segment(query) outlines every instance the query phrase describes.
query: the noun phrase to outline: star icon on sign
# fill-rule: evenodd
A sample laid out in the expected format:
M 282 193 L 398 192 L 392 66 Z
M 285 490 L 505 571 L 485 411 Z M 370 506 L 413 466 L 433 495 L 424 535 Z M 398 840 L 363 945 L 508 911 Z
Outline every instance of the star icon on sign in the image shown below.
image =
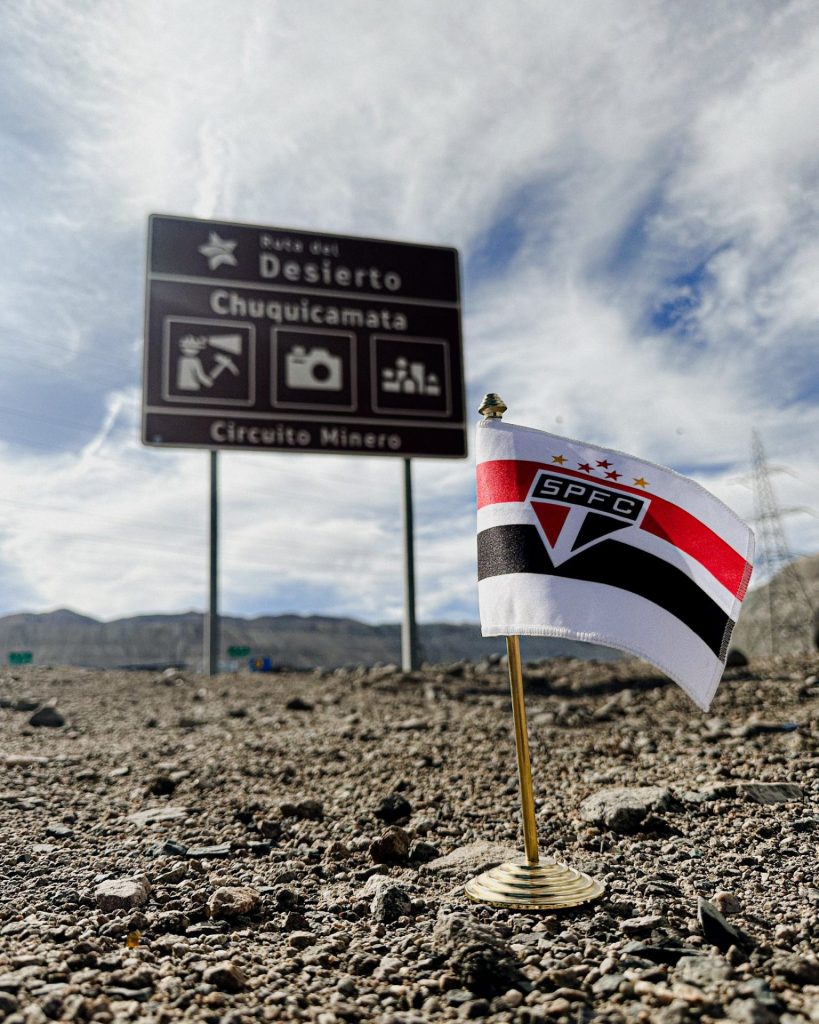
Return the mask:
M 562 466 L 567 460 L 563 455 L 557 455 L 552 457 L 552 462 L 558 464 Z
M 596 463 L 597 467 L 601 467 L 605 469 L 613 465 L 609 461 L 604 459 L 605 460 L 598 460 Z
M 646 488 L 648 485 L 648 481 L 641 477 L 634 479 L 634 484 L 642 488 Z
M 209 234 L 208 242 L 198 247 L 198 252 L 207 258 L 209 270 L 214 270 L 223 264 L 238 266 L 234 251 L 238 242 L 234 240 L 222 239 L 216 231 Z
M 582 471 L 590 473 L 594 471 L 592 467 L 589 463 L 578 463 L 578 469 Z
M 617 480 L 623 475 L 613 470 L 604 474 L 607 479 Z

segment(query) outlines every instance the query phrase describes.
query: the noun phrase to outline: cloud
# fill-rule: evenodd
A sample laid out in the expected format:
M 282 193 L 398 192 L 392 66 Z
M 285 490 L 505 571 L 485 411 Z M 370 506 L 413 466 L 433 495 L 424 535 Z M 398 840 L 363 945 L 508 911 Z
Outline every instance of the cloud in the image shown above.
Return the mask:
M 514 420 L 610 445 L 689 471 L 743 514 L 753 515 L 751 492 L 735 481 L 749 468 L 750 428 L 758 427 L 773 458 L 800 472 L 776 481 L 784 507 L 815 504 L 819 474 L 811 440 L 818 432 L 817 123 L 808 101 L 819 83 L 819 16 L 808 2 L 607 4 L 416 2 L 384 6 L 370 1 L 300 5 L 246 3 L 39 0 L 0 11 L 7 56 L 0 70 L 0 167 L 7 182 L 2 211 L 11 245 L 0 287 L 0 470 L 7 486 L 0 549 L 5 608 L 69 605 L 103 617 L 205 604 L 207 460 L 202 452 L 144 450 L 138 442 L 145 229 L 151 211 L 458 245 L 462 252 L 468 405 L 472 416 L 485 390 L 503 393 Z M 227 454 L 221 462 L 223 605 L 227 611 L 298 610 L 394 619 L 400 614 L 400 463 L 374 458 Z M 419 607 L 423 617 L 475 617 L 472 464 L 415 463 Z M 805 515 L 786 518 L 795 550 L 819 548 L 818 522 Z

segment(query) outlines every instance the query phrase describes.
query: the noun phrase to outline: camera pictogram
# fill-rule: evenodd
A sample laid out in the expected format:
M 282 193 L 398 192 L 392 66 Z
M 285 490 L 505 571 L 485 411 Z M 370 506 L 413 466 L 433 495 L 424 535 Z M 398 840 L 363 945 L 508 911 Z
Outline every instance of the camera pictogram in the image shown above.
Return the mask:
M 292 347 L 285 356 L 285 371 L 286 387 L 296 389 L 337 392 L 342 390 L 342 358 L 332 354 L 325 346 L 308 348 L 300 344 Z
M 320 410 L 349 411 L 355 408 L 356 394 L 355 335 L 345 332 L 321 331 L 299 328 L 274 328 L 271 333 L 272 341 L 272 406 L 295 407 Z

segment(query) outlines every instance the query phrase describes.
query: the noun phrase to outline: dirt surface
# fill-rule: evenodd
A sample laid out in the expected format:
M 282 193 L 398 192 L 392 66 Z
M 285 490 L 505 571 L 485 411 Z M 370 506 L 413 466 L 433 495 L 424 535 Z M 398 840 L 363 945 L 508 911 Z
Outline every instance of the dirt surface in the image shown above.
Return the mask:
M 541 850 L 601 880 L 606 893 L 595 903 L 560 913 L 516 913 L 467 903 L 464 882 L 521 847 L 512 717 L 503 665 L 455 663 L 407 676 L 390 666 L 320 675 L 223 675 L 216 678 L 38 668 L 7 670 L 0 677 L 0 1021 L 37 1024 L 50 1020 L 240 1021 L 269 1020 L 413 1022 L 468 1019 L 516 1022 L 657 1021 L 663 1024 L 726 1020 L 755 1024 L 819 1022 L 819 691 L 817 658 L 792 659 L 729 670 L 708 714 L 641 662 L 599 664 L 560 660 L 527 668 L 527 702 Z

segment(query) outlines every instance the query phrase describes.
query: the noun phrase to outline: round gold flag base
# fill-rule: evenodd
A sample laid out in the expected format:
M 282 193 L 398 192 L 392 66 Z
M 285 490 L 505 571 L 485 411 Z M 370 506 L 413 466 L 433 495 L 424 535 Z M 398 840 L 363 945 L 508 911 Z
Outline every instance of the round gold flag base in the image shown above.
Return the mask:
M 545 858 L 542 862 L 533 865 L 524 860 L 504 863 L 470 880 L 465 890 L 467 896 L 471 901 L 518 910 L 555 910 L 577 906 L 594 900 L 602 895 L 604 888 L 599 882 L 587 875 L 551 858 Z

